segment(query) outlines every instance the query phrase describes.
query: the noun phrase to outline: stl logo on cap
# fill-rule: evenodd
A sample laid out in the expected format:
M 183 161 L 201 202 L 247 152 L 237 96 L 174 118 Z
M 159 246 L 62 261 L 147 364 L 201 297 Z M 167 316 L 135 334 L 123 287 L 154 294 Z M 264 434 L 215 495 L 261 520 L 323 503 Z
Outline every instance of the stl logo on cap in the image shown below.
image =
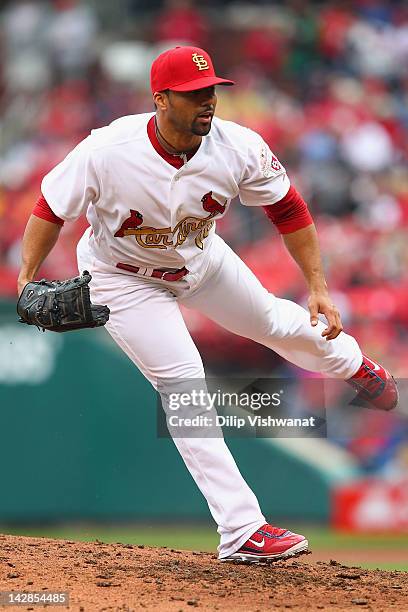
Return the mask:
M 197 66 L 199 71 L 205 70 L 209 70 L 209 65 L 207 61 L 204 57 L 203 55 L 200 55 L 196 52 L 192 54 L 192 60 L 196 65 Z

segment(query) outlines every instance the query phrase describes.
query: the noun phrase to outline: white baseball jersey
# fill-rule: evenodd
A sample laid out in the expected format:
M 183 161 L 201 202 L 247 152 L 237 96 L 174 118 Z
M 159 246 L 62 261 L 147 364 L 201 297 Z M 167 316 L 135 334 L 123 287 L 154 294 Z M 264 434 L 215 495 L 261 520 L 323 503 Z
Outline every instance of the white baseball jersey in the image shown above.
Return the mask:
M 283 198 L 288 191 L 290 183 L 285 170 L 258 134 L 235 123 L 214 118 L 211 132 L 204 137 L 198 150 L 180 169 L 176 169 L 157 152 L 148 135 L 148 124 L 152 125 L 154 113 L 122 117 L 108 126 L 95 130 L 43 179 L 42 192 L 53 212 L 65 221 L 73 220 L 85 213 L 93 230 L 89 246 L 92 253 L 97 259 L 115 266 L 120 263 L 153 268 L 158 267 L 179 268 L 185 266 L 191 271 L 202 264 L 211 243 L 215 229 L 215 221 L 226 213 L 232 199 L 239 195 L 242 203 L 248 206 L 272 204 Z

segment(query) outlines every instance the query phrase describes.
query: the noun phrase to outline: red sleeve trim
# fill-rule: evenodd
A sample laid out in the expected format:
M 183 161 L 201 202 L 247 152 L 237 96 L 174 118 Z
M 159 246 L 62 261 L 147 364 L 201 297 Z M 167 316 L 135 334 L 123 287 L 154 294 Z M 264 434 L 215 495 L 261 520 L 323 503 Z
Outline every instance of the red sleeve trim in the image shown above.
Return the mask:
M 294 187 L 290 186 L 288 193 L 279 201 L 274 204 L 263 206 L 265 212 L 268 217 L 276 226 L 281 234 L 285 234 L 297 231 L 313 224 L 313 219 L 308 208 L 306 203 Z
M 34 208 L 32 214 L 38 217 L 50 222 L 61 226 L 64 225 L 64 221 L 56 215 L 52 210 L 42 194 L 41 195 L 36 203 Z

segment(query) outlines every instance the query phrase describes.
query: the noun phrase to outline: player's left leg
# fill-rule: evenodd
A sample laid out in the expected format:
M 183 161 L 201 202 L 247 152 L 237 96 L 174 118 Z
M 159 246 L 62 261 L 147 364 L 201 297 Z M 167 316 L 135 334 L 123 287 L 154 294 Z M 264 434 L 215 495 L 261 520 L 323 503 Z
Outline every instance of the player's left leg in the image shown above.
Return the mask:
M 181 301 L 185 306 L 198 310 L 225 328 L 232 332 L 254 340 L 272 349 L 287 360 L 304 369 L 325 374 L 329 377 L 346 379 L 360 389 L 360 393 L 375 406 L 384 409 L 389 409 L 395 406 L 397 399 L 397 393 L 394 381 L 385 369 L 370 360 L 364 359 L 357 342 L 353 337 L 343 332 L 334 340 L 328 341 L 320 335 L 325 326 L 320 320 L 316 327 L 311 327 L 309 312 L 292 301 L 281 299 L 268 292 L 241 259 L 217 235 L 212 246 L 212 263 L 198 289 Z

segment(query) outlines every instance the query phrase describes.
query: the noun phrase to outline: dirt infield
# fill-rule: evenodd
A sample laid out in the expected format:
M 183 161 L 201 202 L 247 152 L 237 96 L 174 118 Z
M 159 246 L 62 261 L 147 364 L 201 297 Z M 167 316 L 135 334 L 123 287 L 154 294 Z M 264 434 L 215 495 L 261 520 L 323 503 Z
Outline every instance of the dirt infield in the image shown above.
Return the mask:
M 191 609 L 252 612 L 277 609 L 314 610 L 343 610 L 408 611 L 408 573 L 392 571 L 368 570 L 347 567 L 335 561 L 314 561 L 311 555 L 287 562 L 277 562 L 269 566 L 242 565 L 218 562 L 214 554 L 123 544 L 83 543 L 70 541 L 0 535 L 0 590 L 43 591 L 70 591 L 69 609 L 84 612 L 96 610 L 152 610 L 160 612 L 187 611 Z M 40 608 L 25 604 L 23 608 L 7 607 L 12 610 L 36 610 Z M 67 609 L 53 606 L 53 610 Z

